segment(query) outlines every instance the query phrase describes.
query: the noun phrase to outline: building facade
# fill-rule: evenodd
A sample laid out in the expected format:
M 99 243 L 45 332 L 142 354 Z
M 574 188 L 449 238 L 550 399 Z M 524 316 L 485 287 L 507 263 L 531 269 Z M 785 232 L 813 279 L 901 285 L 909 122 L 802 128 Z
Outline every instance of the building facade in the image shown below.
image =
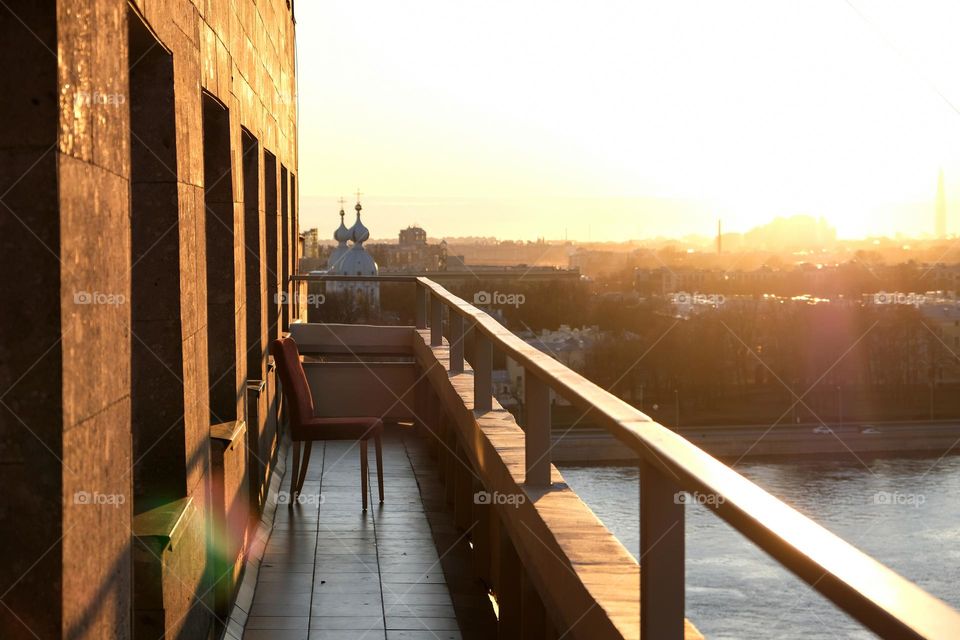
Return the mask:
M 261 488 L 275 461 L 277 426 L 267 347 L 300 313 L 288 304 L 297 251 L 297 127 L 293 8 L 290 0 L 40 0 L 0 5 L 0 23 L 5 61 L 0 142 L 0 235 L 5 271 L 0 288 L 8 305 L 0 320 L 2 498 L 0 540 L 6 551 L 0 570 L 0 638 L 204 638 L 213 631 L 233 596 L 238 563 L 251 540 L 248 522 L 256 522 Z
M 435 244 L 429 244 L 426 231 L 420 227 L 412 226 L 400 230 L 397 244 L 378 244 L 370 247 L 370 251 L 375 257 L 386 273 L 415 273 L 445 271 L 447 267 L 447 245 L 445 241 Z

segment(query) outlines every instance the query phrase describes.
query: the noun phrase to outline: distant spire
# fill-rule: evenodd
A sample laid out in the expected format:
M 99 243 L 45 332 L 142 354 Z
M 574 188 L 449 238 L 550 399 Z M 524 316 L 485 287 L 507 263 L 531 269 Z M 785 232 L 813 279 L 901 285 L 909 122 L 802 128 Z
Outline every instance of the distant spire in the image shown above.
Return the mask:
M 722 220 L 718 218 L 717 229 L 717 241 L 716 239 L 717 247 L 717 251 L 718 255 L 722 253 Z
M 941 167 L 938 177 L 937 190 L 935 209 L 935 229 L 936 237 L 942 239 L 947 237 L 947 209 L 944 182 L 944 173 Z

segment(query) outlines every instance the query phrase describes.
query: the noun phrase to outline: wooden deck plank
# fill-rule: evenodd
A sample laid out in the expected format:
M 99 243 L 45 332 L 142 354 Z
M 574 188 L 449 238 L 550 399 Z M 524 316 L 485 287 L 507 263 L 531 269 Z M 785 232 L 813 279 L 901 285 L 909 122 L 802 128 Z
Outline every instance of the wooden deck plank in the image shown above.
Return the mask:
M 277 509 L 272 533 L 266 545 L 244 637 L 252 639 L 306 633 L 311 637 L 363 635 L 369 640 L 389 638 L 417 638 L 426 633 L 430 638 L 487 638 L 496 633 L 496 621 L 482 585 L 463 560 L 467 544 L 442 552 L 434 540 L 443 537 L 446 521 L 437 513 L 441 527 L 431 524 L 429 498 L 421 494 L 437 490 L 432 468 L 423 450 L 413 451 L 418 467 L 415 471 L 401 432 L 391 428 L 384 437 L 385 504 L 375 503 L 375 477 L 371 478 L 370 512 L 360 512 L 358 452 L 351 442 L 316 443 L 309 463 L 303 503 L 290 508 L 284 505 Z

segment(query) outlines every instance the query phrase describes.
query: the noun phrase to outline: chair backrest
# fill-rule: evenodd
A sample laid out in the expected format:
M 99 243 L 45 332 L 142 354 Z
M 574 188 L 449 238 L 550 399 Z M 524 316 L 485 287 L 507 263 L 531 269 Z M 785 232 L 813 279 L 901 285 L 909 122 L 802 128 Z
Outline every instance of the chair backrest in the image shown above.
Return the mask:
M 281 382 L 283 386 L 283 392 L 290 415 L 292 425 L 297 426 L 314 417 L 314 405 L 311 390 L 301 362 L 296 343 L 292 338 L 275 339 L 271 344 L 271 352 L 274 356 Z

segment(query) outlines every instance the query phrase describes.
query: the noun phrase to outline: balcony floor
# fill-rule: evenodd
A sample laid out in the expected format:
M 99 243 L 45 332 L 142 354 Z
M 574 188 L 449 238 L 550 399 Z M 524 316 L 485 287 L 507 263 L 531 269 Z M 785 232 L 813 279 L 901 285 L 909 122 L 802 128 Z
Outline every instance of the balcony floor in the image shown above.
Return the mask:
M 437 479 L 436 468 L 420 438 L 404 427 L 389 428 L 384 439 L 385 504 L 377 504 L 376 468 L 372 441 L 370 447 L 370 511 L 361 513 L 359 447 L 353 442 L 315 442 L 303 491 L 306 502 L 291 509 L 283 504 L 277 508 L 273 531 L 265 551 L 244 635 L 244 640 L 421 640 L 448 640 L 496 637 L 496 620 L 482 583 L 473 576 L 465 537 L 454 526 Z M 289 476 L 281 484 L 284 491 L 288 490 Z

